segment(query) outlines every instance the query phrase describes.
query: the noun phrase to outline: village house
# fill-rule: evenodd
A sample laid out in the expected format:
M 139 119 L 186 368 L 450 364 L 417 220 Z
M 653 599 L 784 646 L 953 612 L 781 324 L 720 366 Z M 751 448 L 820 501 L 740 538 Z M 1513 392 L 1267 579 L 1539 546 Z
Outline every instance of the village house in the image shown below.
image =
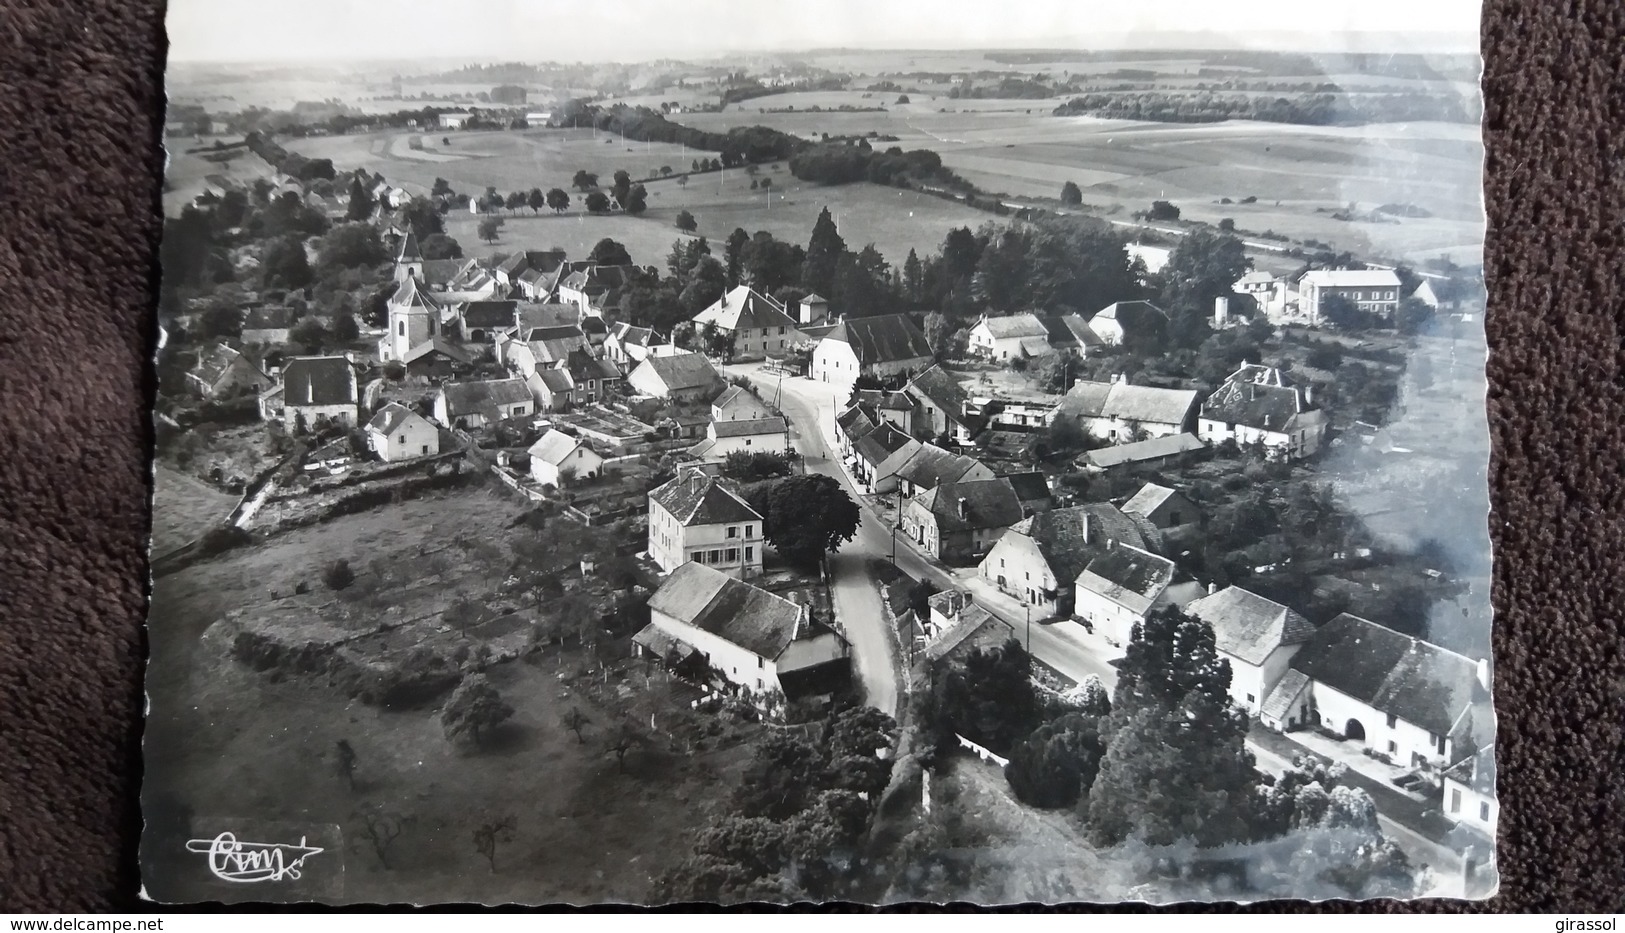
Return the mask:
M 1087 357 L 1090 351 L 1104 346 L 1104 342 L 1084 318 L 1076 314 L 1050 314 L 1038 316 L 1047 330 L 1050 348 L 1054 351 L 1080 357 Z
M 1108 503 L 1091 503 L 1079 506 L 1036 512 L 1016 523 L 1000 537 L 979 565 L 979 575 L 1019 601 L 1047 613 L 1065 610 L 1075 580 L 1092 559 L 1113 546 L 1160 547 L 1160 538 L 1149 524 L 1127 515 Z
M 240 352 L 223 343 L 199 350 L 196 361 L 186 374 L 187 385 L 203 397 L 216 398 L 239 392 L 259 393 L 271 384 L 271 378 Z
M 643 281 L 649 271 L 635 265 L 618 266 L 593 265 L 560 278 L 555 293 L 556 300 L 576 306 L 585 316 L 601 317 L 606 308 L 617 305 L 625 288 Z
M 536 369 L 526 380 L 526 385 L 529 390 L 539 412 L 560 412 L 568 410 L 574 402 L 574 383 L 567 369 Z
M 419 380 L 444 381 L 453 377 L 470 366 L 471 359 L 463 349 L 439 336 L 435 336 L 406 352 L 400 361 L 405 367 L 408 377 Z
M 438 115 L 438 124 L 441 129 L 460 130 L 475 116 L 469 112 L 446 112 Z
M 495 277 L 504 287 L 518 285 L 523 289 L 527 273 L 533 273 L 530 282 L 539 282 L 544 275 L 555 272 L 561 267 L 567 258 L 564 250 L 523 250 L 512 255 L 492 270 Z M 533 301 L 538 299 L 527 288 L 526 297 Z
M 1193 601 L 1185 607 L 1185 612 L 1209 624 L 1214 630 L 1217 651 L 1231 666 L 1231 701 L 1252 716 L 1259 716 L 1266 699 L 1287 672 L 1292 658 L 1314 632 L 1313 626 L 1296 611 L 1239 587 L 1231 586 Z
M 639 394 L 681 402 L 705 401 L 718 395 L 727 386 L 723 376 L 702 353 L 681 353 L 672 355 L 652 355 L 636 366 L 626 378 L 628 388 Z
M 1168 324 L 1167 314 L 1149 301 L 1136 300 L 1112 303 L 1089 319 L 1089 326 L 1106 346 L 1121 346 L 1130 341 L 1148 345 L 1160 343 L 1166 336 Z
M 358 422 L 359 394 L 355 369 L 347 358 L 342 356 L 312 356 L 285 359 L 280 375 L 280 384 L 260 396 L 261 416 L 267 420 L 281 420 L 288 430 L 301 432 L 315 429 L 328 421 L 354 427 Z
M 1041 431 L 1049 426 L 1058 414 L 1060 404 L 1054 397 L 974 397 L 966 400 L 964 407 L 966 417 L 983 423 L 987 429 L 1027 432 Z
M 667 574 L 692 561 L 735 577 L 748 578 L 761 574 L 764 544 L 762 517 L 738 495 L 700 469 L 688 468 L 680 470 L 678 476 L 649 493 L 648 552 L 651 560 Z
M 830 317 L 828 300 L 814 293 L 810 293 L 797 302 L 793 310 L 798 325 L 809 326 L 823 325 Z
M 439 428 L 399 402 L 390 402 L 378 410 L 367 424 L 365 431 L 369 448 L 384 462 L 396 462 L 439 453 Z
M 1143 624 L 1152 612 L 1167 607 L 1181 607 L 1203 594 L 1200 584 L 1181 573 L 1172 561 L 1133 545 L 1113 545 L 1091 560 L 1074 581 L 1074 616 L 1112 645 L 1123 649 L 1130 643 L 1134 626 Z
M 1178 434 L 1088 451 L 1078 461 L 1080 467 L 1091 472 L 1105 472 L 1117 469 L 1132 469 L 1136 467 L 1159 467 L 1176 463 L 1208 447 L 1194 434 Z
M 1019 313 L 1006 316 L 990 317 L 984 313 L 969 332 L 967 345 L 972 353 L 992 361 L 1004 362 L 1041 356 L 1052 351 L 1049 341 L 1049 330 L 1036 314 Z
M 1265 316 L 1272 318 L 1278 317 L 1284 310 L 1287 292 L 1286 283 L 1268 272 L 1257 270 L 1247 273 L 1232 285 L 1232 291 L 1237 295 L 1252 299 Z
M 538 369 L 556 367 L 567 362 L 573 352 L 586 350 L 589 344 L 585 333 L 577 325 L 560 325 L 548 327 L 536 327 L 510 337 L 499 338 L 497 346 L 498 359 L 509 369 L 519 375 L 526 375 Z
M 811 379 L 821 382 L 850 385 L 861 376 L 882 379 L 898 377 L 922 370 L 934 364 L 934 357 L 924 334 L 907 314 L 890 314 L 872 317 L 843 320 L 818 342 L 814 349 Z
M 742 386 L 732 385 L 711 402 L 711 420 L 716 421 L 751 421 L 775 415 L 762 400 L 749 390 Z
M 1360 310 L 1391 318 L 1397 310 L 1400 299 L 1401 282 L 1393 270 L 1314 270 L 1304 274 L 1298 284 L 1300 313 L 1306 315 L 1312 323 L 1320 324 L 1323 305 L 1327 297 L 1336 296 L 1346 299 Z
M 913 376 L 902 391 L 914 403 L 909 433 L 938 439 L 946 435 L 951 442 L 958 444 L 969 444 L 973 438 L 977 426 L 975 420 L 965 415 L 964 410 L 968 395 L 957 378 L 939 365 L 933 365 Z
M 637 327 L 625 322 L 619 322 L 609 329 L 603 344 L 604 356 L 624 369 L 629 369 L 648 358 L 664 341 L 659 334 L 648 328 Z
M 721 460 L 734 453 L 785 453 L 789 450 L 788 431 L 785 419 L 772 415 L 752 420 L 713 421 L 708 425 L 706 438 L 689 450 L 690 455 L 703 460 Z
M 904 464 L 898 468 L 896 474 L 902 495 L 908 498 L 917 497 L 943 484 L 994 479 L 994 471 L 974 458 L 955 453 L 928 443 L 922 444 Z
M 1291 660 L 1290 669 L 1277 683 L 1265 703 L 1260 717 L 1266 726 L 1280 730 L 1318 726 L 1357 742 L 1401 767 L 1446 768 L 1475 753 L 1494 726 L 1489 706 L 1489 662 L 1478 661 L 1344 612 L 1315 631 Z
M 1023 471 L 1012 473 L 1002 474 L 1012 485 L 1022 506 L 1023 514 L 1029 516 L 1037 512 L 1048 511 L 1055 508 L 1055 501 L 1046 476 L 1040 471 Z
M 854 444 L 864 435 L 877 428 L 880 423 L 878 416 L 872 409 L 861 404 L 852 404 L 836 418 L 836 436 L 841 456 L 845 462 L 854 455 Z
M 249 308 L 245 314 L 240 338 L 243 346 L 270 346 L 283 345 L 290 342 L 292 328 L 298 321 L 293 308 L 282 306 Z
M 409 276 L 401 282 L 387 304 L 387 331 L 378 346 L 380 362 L 403 361 L 410 351 L 440 334 L 441 305 L 420 287 L 417 278 Z
M 535 411 L 535 402 L 525 380 L 514 377 L 505 379 L 445 384 L 437 394 L 434 403 L 435 420 L 448 427 L 472 430 L 493 425 L 504 420 L 532 416 Z
M 760 360 L 772 355 L 781 357 L 802 338 L 795 319 L 777 302 L 747 285 L 740 285 L 727 292 L 713 304 L 696 314 L 692 319 L 697 329 L 710 325 L 733 338 L 733 361 Z
M 465 341 L 476 343 L 494 343 L 499 333 L 514 327 L 518 301 L 506 299 L 483 299 L 465 302 L 457 307 L 455 318 Z
M 890 423 L 884 421 L 853 442 L 853 451 L 849 461 L 853 480 L 865 493 L 886 493 L 898 489 L 896 471 L 921 447 L 920 443 Z
M 596 357 L 586 350 L 576 349 L 568 354 L 561 367 L 568 371 L 574 385 L 575 400 L 586 403 L 606 402 L 618 395 L 623 381 L 620 370 L 610 361 Z
M 604 460 L 588 445 L 579 439 L 556 429 L 550 429 L 528 449 L 531 477 L 539 485 L 561 488 L 575 481 L 596 479 L 603 472 Z
M 1121 378 L 1108 383 L 1084 381 L 1075 384 L 1060 401 L 1055 417 L 1070 418 L 1092 436 L 1119 444 L 1191 432 L 1195 426 L 1195 415 L 1198 408 L 1198 393 L 1192 390 L 1182 390 L 1133 385 Z
M 794 683 L 819 680 L 816 674 L 820 669 L 849 666 L 850 646 L 837 631 L 812 619 L 807 607 L 708 567 L 690 562 L 675 570 L 649 600 L 650 623 L 632 639 L 647 656 L 678 661 L 678 668 L 696 671 L 711 686 L 747 696 L 771 715 L 781 714 L 783 701 L 796 697 Z
M 1200 523 L 1200 514 L 1196 505 L 1187 497 L 1173 488 L 1147 482 L 1120 507 L 1127 514 L 1140 516 L 1164 533 L 1181 529 Z
M 1477 830 L 1493 840 L 1496 834 L 1499 807 L 1496 792 L 1496 768 L 1493 744 L 1485 744 L 1478 752 L 1450 767 L 1442 776 L 1442 809 L 1447 818 Z
M 1277 368 L 1245 363 L 1208 397 L 1200 407 L 1197 434 L 1205 443 L 1216 445 L 1232 440 L 1243 446 L 1261 446 L 1269 458 L 1292 460 L 1312 456 L 1319 450 L 1327 428 L 1325 413 L 1312 404 L 1312 391 L 1300 386 Z
M 1020 501 L 1008 480 L 994 478 L 946 483 L 903 502 L 901 525 L 903 533 L 928 555 L 944 562 L 964 564 L 979 560 L 1011 526 L 1021 521 L 1023 516 Z

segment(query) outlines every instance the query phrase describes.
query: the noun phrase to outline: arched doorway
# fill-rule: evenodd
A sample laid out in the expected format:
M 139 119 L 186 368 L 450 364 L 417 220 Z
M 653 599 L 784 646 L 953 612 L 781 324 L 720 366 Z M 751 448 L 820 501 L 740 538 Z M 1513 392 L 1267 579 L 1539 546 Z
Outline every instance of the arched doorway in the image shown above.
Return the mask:
M 1347 739 L 1365 741 L 1366 734 L 1362 724 L 1356 719 L 1350 718 L 1345 727 L 1345 736 Z

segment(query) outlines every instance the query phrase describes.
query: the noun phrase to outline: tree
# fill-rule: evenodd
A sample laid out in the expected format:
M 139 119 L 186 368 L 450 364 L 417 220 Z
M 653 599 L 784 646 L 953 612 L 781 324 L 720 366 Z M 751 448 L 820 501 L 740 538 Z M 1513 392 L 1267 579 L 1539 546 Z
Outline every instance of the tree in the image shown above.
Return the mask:
M 924 620 L 929 618 L 930 612 L 929 599 L 938 592 L 938 587 L 928 578 L 922 577 L 909 590 L 909 605 L 917 619 Z
M 376 228 L 369 224 L 361 223 L 347 223 L 333 228 L 321 240 L 317 250 L 319 264 L 325 273 L 350 268 L 379 266 L 389 260 Z
M 626 199 L 622 201 L 623 209 L 629 214 L 635 216 L 644 212 L 647 207 L 647 192 L 645 186 L 640 183 L 631 187 L 627 194 Z
M 771 733 L 757 745 L 752 760 L 746 767 L 734 796 L 735 805 L 742 816 L 783 820 L 805 808 L 817 793 L 830 762 L 828 753 L 807 738 L 793 733 Z
M 757 231 L 739 251 L 743 277 L 748 279 L 750 284 L 759 290 L 771 293 L 798 280 L 805 258 L 804 250 L 792 244 L 777 240 L 768 231 Z
M 442 233 L 434 233 L 420 240 L 419 247 L 423 260 L 434 260 L 459 259 L 463 258 L 463 252 L 460 245 L 454 238 Z
M 235 340 L 240 338 L 245 320 L 244 312 L 234 305 L 226 302 L 212 303 L 201 315 L 199 325 L 199 335 L 206 339 L 224 339 Z
M 625 169 L 614 171 L 611 192 L 614 198 L 624 209 L 628 201 L 632 185 L 630 175 Z
M 597 187 L 598 175 L 582 170 L 578 170 L 575 174 L 572 181 L 572 187 L 584 192 Z
M 854 539 L 861 520 L 860 508 L 832 477 L 819 474 L 807 474 L 774 481 L 750 490 L 749 499 L 753 508 L 764 517 L 764 535 L 786 561 L 802 567 L 816 566 L 824 554 L 836 552 L 841 544 Z
M 1400 333 L 1408 336 L 1422 333 L 1432 321 L 1435 314 L 1434 309 L 1422 300 L 1412 297 L 1401 301 L 1395 314 L 1394 323 Z
M 499 237 L 499 232 L 502 225 L 502 219 L 497 217 L 488 217 L 481 220 L 478 225 L 477 232 L 481 239 L 493 244 Z
M 421 244 L 426 239 L 435 234 L 444 233 L 444 220 L 440 207 L 435 201 L 422 197 L 413 197 L 404 207 L 402 213 L 405 221 Z
M 1170 316 L 1170 337 L 1177 345 L 1188 348 L 1200 346 L 1211 330 L 1209 323 L 1215 298 L 1232 296 L 1234 283 L 1245 273 L 1249 265 L 1241 239 L 1205 228 L 1198 228 L 1186 234 L 1172 250 L 1167 264 L 1162 271 L 1162 306 Z
M 289 236 L 273 239 L 267 243 L 260 258 L 260 272 L 263 286 L 268 289 L 302 289 L 311 283 L 314 277 L 307 258 L 302 240 L 297 236 Z
M 466 637 L 469 629 L 478 625 L 484 620 L 485 614 L 484 606 L 463 594 L 454 599 L 442 613 L 442 619 L 462 636 Z
M 309 354 L 319 353 L 331 342 L 332 336 L 327 328 L 319 318 L 307 317 L 298 321 L 289 332 L 289 342 L 299 347 Z
M 587 212 L 598 214 L 607 212 L 610 208 L 610 198 L 602 192 L 594 190 L 587 194 L 584 202 Z
M 546 196 L 539 187 L 533 187 L 528 193 L 526 197 L 526 204 L 536 215 L 543 207 L 547 206 Z
M 349 344 L 360 338 L 360 327 L 353 313 L 345 312 L 335 316 L 332 332 L 333 339 L 342 344 Z
M 733 287 L 740 284 L 743 271 L 743 255 L 745 246 L 750 242 L 750 236 L 741 228 L 735 228 L 726 241 L 723 254 L 728 287 Z
M 367 187 L 362 184 L 360 178 L 352 178 L 348 194 L 348 205 L 345 219 L 352 222 L 369 220 L 372 216 L 376 206 L 376 202 Z
M 442 710 L 441 720 L 447 739 L 453 741 L 466 735 L 478 746 L 490 731 L 513 715 L 515 709 L 502 699 L 499 693 L 482 674 L 473 674 L 463 678 Z
M 1235 233 L 1235 223 L 1233 218 L 1221 218 L 1218 222 L 1217 227 L 1220 232 L 1225 233 Z
M 1156 221 L 1176 221 L 1180 219 L 1180 211 L 1178 207 L 1170 202 L 1163 200 L 1155 200 L 1146 215 L 1148 219 Z
M 686 232 L 693 232 L 697 227 L 697 223 L 694 217 L 688 210 L 684 209 L 676 217 L 675 224 L 677 228 Z
M 567 192 L 561 188 L 556 187 L 549 190 L 546 195 L 546 205 L 556 213 L 562 213 L 569 207 L 571 200 Z
M 509 194 L 504 201 L 504 206 L 511 212 L 523 209 L 527 204 L 528 200 L 525 193 L 516 191 Z
M 561 724 L 568 730 L 574 733 L 578 740 L 578 744 L 584 744 L 583 728 L 590 722 L 578 707 L 572 706 L 561 716 Z
M 1379 323 L 1380 318 L 1371 312 L 1361 310 L 1353 300 L 1342 294 L 1329 294 L 1321 298 L 1318 306 L 1320 319 L 1335 326 L 1341 330 L 1352 333 L 1359 333 L 1371 329 Z
M 1005 775 L 1015 796 L 1031 806 L 1048 809 L 1075 806 L 1081 798 L 1086 799 L 1099 771 L 1105 748 L 1100 738 L 1098 718 L 1081 713 L 1069 713 L 1039 727 L 1013 749 L 1005 769 Z
M 1060 199 L 1063 204 L 1072 206 L 1081 205 L 1082 201 L 1082 192 L 1078 185 L 1072 181 L 1068 181 L 1063 184 Z
M 384 809 L 380 806 L 374 806 L 355 814 L 361 825 L 358 836 L 368 842 L 382 869 L 390 870 L 389 852 L 396 839 L 408 828 L 415 823 L 415 818 L 403 815 Z
M 453 192 L 449 182 L 445 179 L 440 177 L 436 177 L 431 188 L 431 196 L 435 198 L 441 198 L 450 196 Z
M 1112 709 L 1110 694 L 1103 682 L 1097 675 L 1089 674 L 1078 688 L 1077 711 L 1097 719 L 1102 718 L 1110 713 Z
M 958 322 L 950 317 L 938 312 L 931 312 L 925 316 L 924 329 L 928 344 L 937 357 L 942 358 L 951 355 L 955 345 L 954 336 L 960 328 Z
M 355 773 L 357 762 L 357 756 L 352 745 L 345 739 L 336 741 L 335 750 L 335 770 L 338 775 L 346 780 L 348 788 L 353 792 L 355 788 Z
M 829 209 L 826 205 L 821 210 L 815 222 L 807 247 L 800 280 L 805 287 L 816 293 L 826 296 L 832 296 L 837 264 L 847 247 L 838 230 Z
M 903 105 L 911 103 L 908 94 L 902 94 L 896 99 L 896 104 Z
M 614 755 L 616 759 L 618 772 L 624 774 L 626 770 L 625 765 L 626 755 L 644 745 L 644 737 L 642 731 L 636 724 L 625 718 L 617 722 L 605 736 L 603 753 Z
M 504 816 L 484 819 L 473 831 L 472 836 L 473 844 L 477 852 L 488 860 L 491 873 L 496 873 L 496 855 L 498 843 L 510 840 L 516 828 L 516 818 L 509 814 Z
M 1250 830 L 1250 806 L 1258 779 L 1252 754 L 1246 749 L 1247 715 L 1231 706 L 1229 695 L 1231 667 L 1217 652 L 1212 626 L 1173 608 L 1157 611 L 1135 628 L 1120 670 L 1111 712 L 1100 725 L 1107 752 L 1089 796 L 1088 813 L 1091 837 L 1100 845 L 1113 845 L 1133 835 L 1149 845 L 1169 845 L 1188 840 L 1203 848 L 1246 839 Z
M 975 649 L 960 662 L 949 665 L 934 678 L 932 690 L 922 698 L 922 727 L 939 749 L 954 747 L 956 733 L 1002 755 L 1031 733 L 1039 721 L 1038 698 L 1031 681 L 1030 659 L 1018 640 L 1010 637 L 1001 647 Z
M 905 299 L 912 304 L 918 304 L 922 299 L 923 271 L 923 265 L 912 247 L 902 268 L 903 280 L 902 285 Z
M 611 238 L 603 238 L 596 242 L 587 256 L 588 261 L 603 265 L 632 265 L 633 261 L 625 246 Z

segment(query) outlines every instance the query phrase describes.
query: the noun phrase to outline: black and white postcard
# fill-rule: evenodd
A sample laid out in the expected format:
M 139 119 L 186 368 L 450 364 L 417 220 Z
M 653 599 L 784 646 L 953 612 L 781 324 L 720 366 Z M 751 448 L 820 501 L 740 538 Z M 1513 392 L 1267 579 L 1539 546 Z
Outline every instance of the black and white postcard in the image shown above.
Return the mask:
M 1489 897 L 1497 888 L 1478 2 L 812 2 L 803 4 L 402 0 L 171 0 L 167 111 L 142 873 L 151 900 L 407 904 L 1086 903 Z

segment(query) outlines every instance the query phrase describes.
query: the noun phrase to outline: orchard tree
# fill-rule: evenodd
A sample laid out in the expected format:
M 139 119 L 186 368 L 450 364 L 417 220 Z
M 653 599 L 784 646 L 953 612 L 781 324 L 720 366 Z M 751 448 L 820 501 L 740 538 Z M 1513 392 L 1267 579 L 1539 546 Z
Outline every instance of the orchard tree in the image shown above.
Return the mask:
M 1250 263 L 1238 238 L 1205 228 L 1197 228 L 1187 233 L 1171 251 L 1168 262 L 1160 274 L 1162 281 L 1161 305 L 1170 315 L 1170 336 L 1178 346 L 1194 349 L 1207 339 L 1214 298 L 1232 296 L 1234 283 L 1246 273 Z
M 628 201 L 632 184 L 630 174 L 624 169 L 614 171 L 612 185 L 610 190 L 614 198 L 624 209 Z
M 556 213 L 562 213 L 570 207 L 571 199 L 567 192 L 561 188 L 556 187 L 549 190 L 546 195 L 546 205 Z
M 516 191 L 509 194 L 505 201 L 505 207 L 511 212 L 523 209 L 527 204 L 527 197 L 525 193 Z
M 526 205 L 533 211 L 533 215 L 538 214 L 541 209 L 547 205 L 546 196 L 539 187 L 533 187 L 528 193 L 526 197 Z
M 584 736 L 582 731 L 589 721 L 578 707 L 572 706 L 561 716 L 561 724 L 568 730 L 574 733 L 578 740 L 578 744 L 585 744 Z
M 676 217 L 675 224 L 678 229 L 687 232 L 693 232 L 697 227 L 697 223 L 694 217 L 688 210 L 684 209 Z
M 640 183 L 631 187 L 622 203 L 624 209 L 627 213 L 635 216 L 643 213 L 647 208 L 647 192 L 645 186 Z
M 572 187 L 584 192 L 597 187 L 597 182 L 598 176 L 583 169 L 577 171 L 574 175 L 572 182 Z
M 441 714 L 442 725 L 447 739 L 453 741 L 466 736 L 478 747 L 495 727 L 513 716 L 514 708 L 503 700 L 499 693 L 482 674 L 472 674 L 464 678 L 453 692 Z
M 836 552 L 842 544 L 855 538 L 861 519 L 860 508 L 832 477 L 820 474 L 806 474 L 774 481 L 752 489 L 749 494 L 750 504 L 764 519 L 764 536 L 787 562 L 802 567 L 816 567 L 824 554 Z
M 594 190 L 587 194 L 584 203 L 587 211 L 596 214 L 606 213 L 610 208 L 610 198 L 601 191 Z
M 1063 204 L 1072 206 L 1081 205 L 1082 201 L 1082 192 L 1078 185 L 1072 181 L 1068 181 L 1063 184 L 1061 192 L 1060 199 Z
M 310 284 L 314 277 L 301 239 L 296 236 L 285 236 L 267 242 L 260 258 L 260 269 L 262 285 L 268 289 L 301 289 Z
M 479 222 L 477 232 L 481 239 L 489 243 L 495 243 L 499 237 L 499 232 L 503 222 L 500 217 L 486 217 Z
M 498 843 L 510 841 L 516 828 L 516 818 L 510 814 L 485 819 L 473 830 L 472 837 L 473 844 L 477 852 L 487 859 L 492 874 L 496 873 L 496 858 Z

